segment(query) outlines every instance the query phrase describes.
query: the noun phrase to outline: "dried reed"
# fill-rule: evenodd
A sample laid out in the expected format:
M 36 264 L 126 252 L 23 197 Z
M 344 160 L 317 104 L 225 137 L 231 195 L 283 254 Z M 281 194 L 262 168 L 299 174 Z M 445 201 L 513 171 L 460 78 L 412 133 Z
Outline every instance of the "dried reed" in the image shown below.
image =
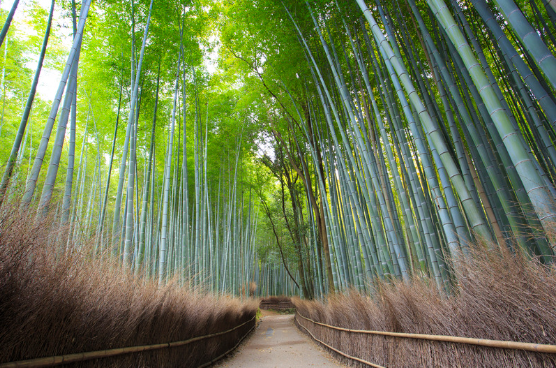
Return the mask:
M 141 345 L 146 345 L 184 340 L 197 336 L 220 332 L 234 327 L 252 318 L 256 314 L 257 303 L 252 300 L 245 302 L 230 298 L 218 298 L 193 290 L 186 290 L 171 283 L 163 288 L 145 279 L 135 278 L 115 264 L 90 256 L 85 244 L 71 244 L 69 251 L 63 251 L 64 231 L 50 220 L 36 221 L 28 212 L 21 214 L 14 208 L 2 208 L 0 212 L 0 363 L 59 355 Z M 253 325 L 254 321 L 231 333 L 181 347 L 120 356 L 73 364 L 82 367 L 196 367 L 213 359 L 234 346 Z
M 436 289 L 430 279 L 423 278 L 414 280 L 409 284 L 401 282 L 388 283 L 376 283 L 371 297 L 352 291 L 346 294 L 329 297 L 327 301 L 306 301 L 296 298 L 292 299 L 298 311 L 303 315 L 321 323 L 353 329 L 444 335 L 547 344 L 554 344 L 556 340 L 556 269 L 508 252 L 497 253 L 475 248 L 468 257 L 459 259 L 454 269 L 456 282 L 452 295 L 446 295 Z M 299 323 L 306 327 L 319 339 L 341 351 L 379 365 L 390 367 L 552 367 L 556 365 L 556 356 L 517 350 L 499 349 L 469 345 L 352 333 L 332 330 L 300 319 Z M 360 363 L 349 362 L 355 366 L 364 366 Z

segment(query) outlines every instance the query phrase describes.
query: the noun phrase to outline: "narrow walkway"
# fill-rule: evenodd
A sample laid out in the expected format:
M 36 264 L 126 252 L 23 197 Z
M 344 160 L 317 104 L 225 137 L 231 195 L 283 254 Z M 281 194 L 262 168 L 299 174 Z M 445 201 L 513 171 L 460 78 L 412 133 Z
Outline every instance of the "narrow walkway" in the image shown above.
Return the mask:
M 294 324 L 292 315 L 280 315 L 275 313 L 264 311 L 260 324 L 249 339 L 230 357 L 218 363 L 214 367 L 231 368 L 276 368 L 327 367 L 345 367 L 336 362 L 332 357 L 307 336 L 301 333 Z

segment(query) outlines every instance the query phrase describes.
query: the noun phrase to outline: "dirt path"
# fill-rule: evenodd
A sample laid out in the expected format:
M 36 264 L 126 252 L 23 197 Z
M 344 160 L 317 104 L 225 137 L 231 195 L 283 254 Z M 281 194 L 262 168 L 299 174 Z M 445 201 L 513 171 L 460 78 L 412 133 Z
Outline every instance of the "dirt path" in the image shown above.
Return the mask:
M 331 356 L 298 330 L 294 324 L 292 315 L 280 315 L 275 313 L 264 311 L 261 322 L 250 338 L 230 357 L 218 363 L 214 367 L 239 368 L 273 368 L 278 367 L 282 368 L 315 367 L 345 367 L 336 362 Z

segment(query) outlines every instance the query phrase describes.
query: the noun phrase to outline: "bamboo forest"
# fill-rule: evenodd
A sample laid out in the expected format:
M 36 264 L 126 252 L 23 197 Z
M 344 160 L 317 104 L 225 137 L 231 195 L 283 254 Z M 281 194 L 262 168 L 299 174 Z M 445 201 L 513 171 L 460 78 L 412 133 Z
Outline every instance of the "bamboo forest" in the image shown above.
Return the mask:
M 0 272 L 0 368 L 68 365 L 78 367 L 344 367 L 552 367 L 556 360 L 556 0 L 4 0 L 0 2 Z

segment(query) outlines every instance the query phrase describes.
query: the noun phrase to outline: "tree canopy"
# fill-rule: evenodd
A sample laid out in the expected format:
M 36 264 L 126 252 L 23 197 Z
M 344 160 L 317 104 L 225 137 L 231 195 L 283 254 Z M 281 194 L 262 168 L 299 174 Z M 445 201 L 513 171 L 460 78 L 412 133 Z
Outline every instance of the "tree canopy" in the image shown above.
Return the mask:
M 122 266 L 165 282 L 175 277 L 183 284 L 203 285 L 216 292 L 242 293 L 251 281 L 259 283 L 259 293 L 299 294 L 309 298 L 353 287 L 366 292 L 372 279 L 410 279 L 421 274 L 430 277 L 440 289 L 450 290 L 454 282 L 451 266 L 466 255 L 470 244 L 480 244 L 489 252 L 505 248 L 551 263 L 555 248 L 556 114 L 556 11 L 547 0 L 400 0 L 396 1 L 332 0 L 297 1 L 289 0 L 224 1 L 190 0 L 58 0 L 54 5 L 53 27 L 49 33 L 49 11 L 42 2 L 32 1 L 19 6 L 0 49 L 1 79 L 0 156 L 6 167 L 0 194 L 2 204 L 22 199 L 21 207 L 60 217 L 65 238 L 93 238 L 92 254 L 115 257 Z M 56 81 L 38 86 L 38 95 L 32 100 L 34 75 Z M 47 43 L 43 68 L 36 66 L 44 39 Z M 28 100 L 33 102 L 28 122 L 22 115 Z M 46 91 L 58 92 L 54 100 L 47 100 Z

